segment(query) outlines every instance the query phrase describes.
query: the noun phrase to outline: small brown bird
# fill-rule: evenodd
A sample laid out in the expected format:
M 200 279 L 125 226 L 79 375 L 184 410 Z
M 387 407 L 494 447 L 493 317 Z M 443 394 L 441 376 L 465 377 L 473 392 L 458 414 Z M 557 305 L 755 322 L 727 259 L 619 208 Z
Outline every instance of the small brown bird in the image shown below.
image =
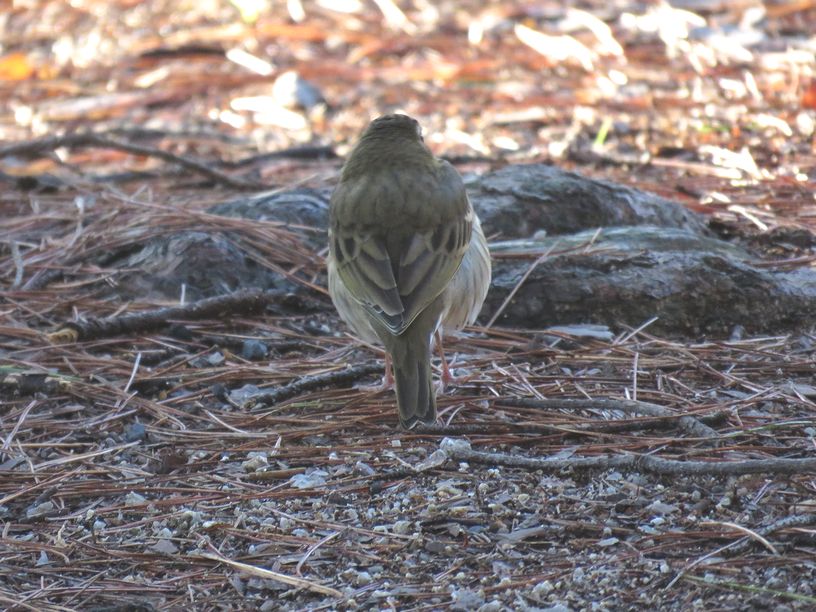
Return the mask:
M 436 419 L 436 400 L 431 378 L 431 345 L 437 330 L 455 330 L 474 322 L 486 297 L 491 277 L 490 256 L 480 223 L 469 202 L 462 179 L 451 164 L 435 158 L 423 142 L 419 124 L 408 116 L 396 114 L 379 117 L 368 126 L 342 169 L 341 178 L 331 198 L 328 269 L 329 291 L 340 316 L 363 340 L 382 343 L 393 364 L 400 424 L 408 429 L 420 422 L 431 425 Z M 449 375 L 443 356 L 444 375 Z

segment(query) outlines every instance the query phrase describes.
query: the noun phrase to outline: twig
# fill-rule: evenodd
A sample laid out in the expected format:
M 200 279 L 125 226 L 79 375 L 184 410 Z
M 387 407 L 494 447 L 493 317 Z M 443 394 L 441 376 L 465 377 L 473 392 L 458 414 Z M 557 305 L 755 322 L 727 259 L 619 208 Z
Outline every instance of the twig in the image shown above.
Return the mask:
M 246 190 L 261 190 L 270 188 L 270 186 L 262 183 L 235 178 L 218 170 L 213 169 L 202 162 L 174 154 L 164 150 L 153 147 L 133 144 L 95 133 L 85 133 L 83 134 L 70 134 L 59 136 L 50 136 L 0 147 L 0 157 L 5 157 L 13 155 L 40 155 L 47 151 L 51 151 L 61 147 L 74 147 L 78 146 L 107 148 L 122 151 L 136 155 L 140 155 L 157 158 L 180 166 L 198 173 L 218 183 L 231 188 Z
M 735 546 L 736 542 L 732 542 L 713 550 L 698 558 L 686 564 L 664 588 L 663 586 L 663 590 L 667 590 L 671 589 L 673 585 L 686 575 L 687 572 L 699 565 L 708 559 L 714 557 Z
M 10 448 L 12 441 L 22 425 L 31 410 L 38 402 L 38 400 L 32 400 L 22 411 L 14 426 L 8 436 L 4 439 L 0 435 L 0 440 L 3 440 L 3 443 L 1 449 L 6 450 Z
M 14 367 L 0 366 L 0 392 L 14 393 L 21 395 L 34 395 L 40 393 L 52 395 L 66 391 L 75 383 L 81 380 L 77 377 L 71 376 L 59 373 L 35 370 L 24 370 Z
M 777 531 L 793 527 L 816 524 L 816 513 L 808 513 L 784 517 L 768 525 L 752 530 L 755 534 L 763 538 Z M 729 557 L 743 552 L 749 548 L 755 540 L 748 535 L 733 544 L 727 551 Z
M 264 153 L 243 158 L 233 161 L 226 161 L 222 162 L 223 166 L 231 168 L 239 168 L 245 166 L 267 161 L 284 158 L 291 159 L 337 159 L 338 156 L 332 147 L 323 145 L 308 145 L 293 147 L 281 150 Z
M 549 257 L 553 250 L 559 244 L 556 240 L 550 247 L 550 248 L 535 260 L 528 268 L 513 288 L 485 326 L 486 329 L 490 329 L 498 318 L 499 318 L 523 284 L 532 273 L 545 259 Z
M 129 379 L 124 388 L 123 393 L 127 394 L 136 376 L 142 357 L 142 353 L 138 352 L 134 362 L 133 368 Z
M 364 376 L 382 371 L 382 366 L 378 363 L 371 363 L 358 365 L 315 375 L 305 376 L 295 381 L 254 396 L 249 399 L 244 407 L 251 407 L 253 412 L 257 411 L 259 407 L 273 405 L 307 391 L 319 388 L 357 381 Z
M 18 242 L 16 240 L 11 242 L 10 247 L 12 258 L 15 265 L 15 276 L 11 286 L 12 288 L 16 288 L 21 285 L 24 273 L 24 263 L 20 251 Z
M 722 589 L 726 591 L 732 591 L 736 590 L 750 593 L 754 597 L 759 595 L 763 595 L 773 601 L 778 601 L 782 599 L 786 599 L 809 604 L 807 607 L 800 607 L 796 609 L 813 609 L 816 604 L 816 597 L 809 596 L 799 593 L 747 584 L 738 583 L 732 580 L 713 580 L 708 577 L 704 578 L 700 578 L 686 575 L 683 579 L 707 590 L 713 587 Z
M 85 453 L 79 453 L 43 462 L 34 466 L 32 471 L 35 472 L 58 466 L 66 465 L 70 463 L 73 463 L 112 453 L 117 453 L 141 444 L 137 439 L 136 441 Z
M 297 564 L 295 570 L 298 576 L 302 576 L 302 567 L 312 554 L 319 548 L 331 540 L 340 535 L 341 531 L 336 531 L 331 533 L 310 547 Z
M 664 428 L 674 426 L 682 415 L 670 414 L 663 416 L 655 416 L 645 419 L 621 421 L 594 421 L 590 423 L 584 423 L 564 425 L 550 425 L 526 422 L 517 423 L 511 422 L 452 425 L 445 426 L 433 425 L 417 425 L 410 434 L 438 436 L 465 435 L 494 435 L 498 433 L 513 433 L 559 435 L 567 434 L 574 435 L 598 435 L 624 431 L 634 431 L 652 428 Z M 722 422 L 728 415 L 723 411 L 700 417 L 700 421 L 715 423 Z M 505 401 L 500 399 L 496 404 L 517 406 L 516 400 Z
M 124 335 L 131 333 L 157 330 L 169 324 L 174 320 L 190 320 L 257 313 L 269 304 L 280 297 L 276 294 L 255 290 L 249 290 L 227 295 L 204 299 L 182 306 L 168 307 L 144 312 L 132 313 L 101 319 L 90 319 L 83 321 L 65 323 L 62 327 L 46 336 L 52 343 L 66 343 Z
M 733 461 L 683 461 L 659 458 L 652 455 L 624 455 L 558 459 L 543 459 L 477 451 L 472 450 L 469 443 L 464 440 L 445 438 L 440 445 L 451 459 L 553 472 L 565 469 L 628 469 L 665 475 L 696 475 L 733 476 L 749 474 L 769 474 L 790 475 L 806 473 L 816 473 L 816 458 L 802 459 L 772 459 Z
M 328 587 L 303 579 L 243 563 L 231 560 L 219 554 L 209 553 L 201 553 L 202 557 L 220 562 L 235 568 L 251 575 L 266 579 L 275 580 L 294 587 L 301 588 L 338 598 L 344 598 L 343 593 L 335 589 Z
M 688 434 L 703 438 L 717 438 L 718 434 L 715 430 L 702 423 L 696 418 L 686 415 L 679 415 L 664 407 L 654 404 L 640 401 L 616 399 L 577 399 L 573 398 L 559 399 L 503 398 L 499 401 L 502 405 L 541 409 L 599 410 L 617 410 L 629 414 L 641 414 L 658 417 L 672 417 L 677 418 L 679 427 Z
M 765 538 L 751 529 L 732 522 L 722 521 L 707 521 L 700 524 L 707 526 L 711 525 L 718 526 L 722 525 L 723 526 L 729 527 L 744 534 L 748 538 L 760 543 L 774 555 L 779 555 L 779 553 L 773 545 Z

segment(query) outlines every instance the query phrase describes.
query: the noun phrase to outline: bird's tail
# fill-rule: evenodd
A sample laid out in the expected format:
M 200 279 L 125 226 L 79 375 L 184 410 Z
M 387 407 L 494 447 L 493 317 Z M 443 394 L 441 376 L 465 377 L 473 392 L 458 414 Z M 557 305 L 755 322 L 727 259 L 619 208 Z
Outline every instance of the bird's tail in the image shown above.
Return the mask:
M 395 337 L 391 347 L 397 402 L 400 424 L 403 428 L 410 429 L 420 422 L 429 425 L 434 424 L 437 416 L 435 392 L 432 382 L 430 359 L 431 359 L 430 337 L 425 334 L 410 333 L 415 330 L 408 329 L 403 335 Z

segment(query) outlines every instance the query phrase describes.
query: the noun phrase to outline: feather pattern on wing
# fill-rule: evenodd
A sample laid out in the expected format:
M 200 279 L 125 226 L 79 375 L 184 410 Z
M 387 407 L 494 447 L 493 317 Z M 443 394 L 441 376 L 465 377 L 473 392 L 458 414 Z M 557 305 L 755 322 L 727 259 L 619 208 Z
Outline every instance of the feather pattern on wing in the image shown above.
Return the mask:
M 455 170 L 445 162 L 440 162 L 432 175 L 436 180 L 423 185 L 422 194 L 434 206 L 426 207 L 428 219 L 414 218 L 414 224 L 390 223 L 377 229 L 362 227 L 357 223 L 346 224 L 334 222 L 331 230 L 330 249 L 336 262 L 338 274 L 356 300 L 394 335 L 401 335 L 414 320 L 446 287 L 457 270 L 468 247 L 473 225 L 473 215 L 461 180 L 450 180 Z M 388 193 L 369 194 L 374 201 L 381 201 Z M 413 209 L 410 192 L 403 203 L 406 208 Z M 349 190 L 356 191 L 354 185 L 348 185 Z

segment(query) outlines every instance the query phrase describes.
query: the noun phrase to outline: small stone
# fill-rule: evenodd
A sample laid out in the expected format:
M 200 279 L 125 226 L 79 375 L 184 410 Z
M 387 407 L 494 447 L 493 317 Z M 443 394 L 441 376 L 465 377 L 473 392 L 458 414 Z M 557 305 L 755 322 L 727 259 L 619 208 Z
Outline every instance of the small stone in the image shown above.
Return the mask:
M 435 451 L 428 457 L 424 460 L 415 465 L 415 469 L 418 471 L 424 471 L 443 466 L 448 460 L 448 454 L 443 450 L 439 449 Z
M 801 135 L 808 137 L 812 135 L 816 129 L 816 121 L 810 113 L 803 111 L 797 115 L 795 120 L 797 129 Z
M 445 552 L 445 544 L 442 542 L 436 540 L 432 540 L 425 543 L 425 550 L 432 553 L 441 554 Z
M 250 453 L 250 457 L 245 461 L 241 463 L 242 469 L 247 472 L 255 472 L 264 468 L 268 467 L 268 459 L 265 453 Z
M 297 72 L 289 70 L 279 75 L 273 84 L 272 95 L 276 103 L 286 108 L 301 108 L 305 110 L 309 110 L 316 106 L 325 104 L 325 99 L 319 89 L 311 82 L 302 78 Z
M 458 451 L 467 451 L 471 450 L 471 444 L 466 440 L 458 438 L 451 438 L 445 437 L 440 444 L 440 449 L 449 453 L 450 454 L 454 454 Z
M 144 425 L 140 423 L 132 423 L 125 428 L 124 439 L 126 442 L 143 441 L 146 437 L 146 429 Z
M 392 527 L 393 533 L 399 535 L 406 535 L 411 532 L 411 522 L 406 520 L 401 520 L 394 523 Z
M 328 473 L 322 470 L 315 469 L 303 474 L 297 474 L 290 479 L 290 483 L 294 488 L 301 489 L 307 489 L 314 488 L 325 485 Z
M 229 392 L 229 399 L 233 404 L 242 405 L 252 398 L 260 394 L 261 392 L 259 388 L 254 385 L 248 384 Z
M 222 402 L 226 402 L 228 397 L 228 390 L 225 384 L 219 382 L 214 384 L 210 387 L 210 391 L 215 398 Z
M 718 507 L 725 508 L 731 506 L 732 502 L 731 496 L 727 496 L 727 495 L 720 499 L 720 500 L 717 505 Z
M 125 504 L 130 506 L 143 504 L 147 501 L 145 497 L 132 491 L 125 496 Z
M 151 550 L 163 554 L 170 555 L 174 554 L 178 552 L 178 548 L 169 540 L 165 539 L 160 539 L 157 543 L 148 548 Z
M 247 360 L 252 361 L 260 360 L 266 357 L 269 352 L 268 346 L 264 343 L 255 339 L 247 339 L 242 343 L 241 352 L 241 357 Z
M 215 351 L 215 352 L 207 356 L 206 360 L 209 365 L 213 366 L 217 366 L 222 364 L 225 360 L 224 356 L 220 351 Z
M 229 578 L 230 583 L 233 587 L 241 596 L 245 596 L 246 587 L 246 583 L 236 573 Z
M 664 503 L 659 501 L 655 501 L 647 507 L 647 510 L 652 512 L 658 515 L 664 515 L 673 513 L 678 511 L 678 507 L 674 505 Z
M 377 472 L 367 464 L 361 461 L 357 461 L 354 466 L 356 471 L 362 475 L 367 476 L 372 476 Z
M 288 517 L 280 517 L 279 522 L 279 527 L 283 532 L 287 533 L 292 530 L 296 522 Z
M 553 591 L 554 587 L 551 581 L 546 580 L 537 584 L 532 588 L 532 592 L 535 597 L 539 599 L 547 595 Z
M 607 547 L 612 546 L 618 544 L 620 540 L 615 537 L 611 537 L 603 539 L 598 542 L 598 546 L 603 547 Z
M 570 608 L 564 604 L 558 603 L 548 608 L 541 608 L 539 612 L 571 612 Z
M 476 609 L 484 603 L 484 593 L 480 591 L 475 591 L 468 589 L 461 589 L 452 591 L 452 597 L 453 601 L 450 609 L 453 610 L 464 611 Z
M 47 514 L 54 510 L 54 505 L 51 501 L 48 501 L 29 507 L 26 511 L 27 518 L 32 518 L 46 515 Z

